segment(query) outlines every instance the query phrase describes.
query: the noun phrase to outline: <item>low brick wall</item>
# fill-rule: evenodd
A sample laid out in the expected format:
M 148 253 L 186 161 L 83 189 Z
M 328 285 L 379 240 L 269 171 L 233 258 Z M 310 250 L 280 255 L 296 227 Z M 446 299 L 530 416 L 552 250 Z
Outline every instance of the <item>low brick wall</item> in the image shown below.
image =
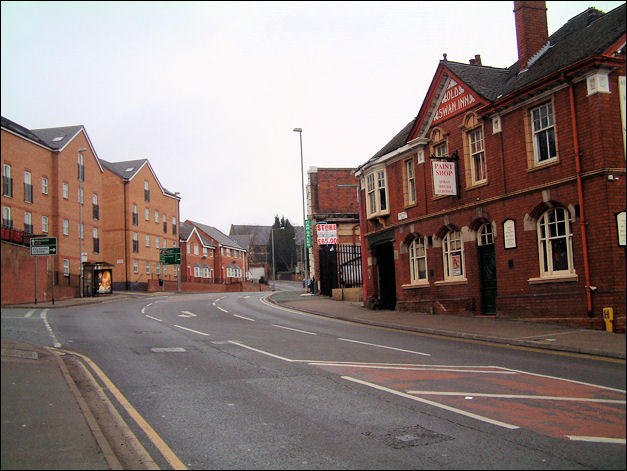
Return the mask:
M 335 300 L 344 301 L 359 302 L 363 301 L 363 287 L 358 287 L 356 288 L 341 288 L 332 290 L 332 298 Z

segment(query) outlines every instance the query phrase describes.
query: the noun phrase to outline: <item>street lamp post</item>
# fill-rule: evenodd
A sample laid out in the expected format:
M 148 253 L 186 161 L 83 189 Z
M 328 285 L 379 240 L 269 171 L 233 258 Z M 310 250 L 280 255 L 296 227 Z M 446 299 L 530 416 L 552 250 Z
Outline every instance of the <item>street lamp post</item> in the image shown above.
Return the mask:
M 299 133 L 300 145 L 301 167 L 301 187 L 302 193 L 303 215 L 303 258 L 305 277 L 306 280 L 309 280 L 307 257 L 306 236 L 305 232 L 306 224 L 305 201 L 304 176 L 303 160 L 302 139 L 302 128 L 294 128 L 293 131 Z

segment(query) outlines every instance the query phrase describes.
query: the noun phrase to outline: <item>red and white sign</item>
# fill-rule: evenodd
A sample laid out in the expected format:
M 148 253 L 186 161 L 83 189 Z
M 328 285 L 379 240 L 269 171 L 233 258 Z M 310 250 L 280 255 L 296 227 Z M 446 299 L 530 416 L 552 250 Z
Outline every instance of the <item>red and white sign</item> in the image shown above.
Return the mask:
M 461 85 L 452 80 L 451 81 L 448 88 L 445 92 L 434 116 L 433 123 L 449 118 L 467 109 L 478 101 L 476 97 Z
M 338 244 L 337 229 L 337 224 L 316 224 L 317 242 L 318 245 L 334 244 Z
M 432 162 L 432 167 L 434 187 L 434 193 L 437 195 L 457 195 L 455 162 L 440 161 L 434 160 Z

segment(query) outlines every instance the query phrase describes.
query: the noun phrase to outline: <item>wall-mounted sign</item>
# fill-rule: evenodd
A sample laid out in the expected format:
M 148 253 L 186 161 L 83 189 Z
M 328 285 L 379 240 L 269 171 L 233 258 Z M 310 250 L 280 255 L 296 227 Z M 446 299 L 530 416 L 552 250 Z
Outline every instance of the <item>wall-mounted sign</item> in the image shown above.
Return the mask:
M 403 212 L 398 213 L 398 220 L 403 220 L 407 218 L 408 217 L 407 212 L 403 211 Z
M 434 193 L 437 195 L 457 195 L 456 174 L 456 163 L 438 160 L 432 160 L 432 167 L 434 187 Z
M 505 249 L 509 249 L 516 248 L 516 242 L 515 221 L 512 219 L 508 219 L 503 223 L 503 227 L 504 247 Z
M 338 244 L 337 231 L 337 224 L 316 224 L 317 242 L 318 245 Z
M 443 96 L 434 116 L 433 123 L 449 118 L 467 109 L 474 104 L 477 100 L 471 92 L 453 80 L 451 80 L 448 87 Z
M 618 243 L 619 246 L 626 246 L 627 233 L 626 232 L 626 211 L 621 211 L 616 216 L 617 221 Z

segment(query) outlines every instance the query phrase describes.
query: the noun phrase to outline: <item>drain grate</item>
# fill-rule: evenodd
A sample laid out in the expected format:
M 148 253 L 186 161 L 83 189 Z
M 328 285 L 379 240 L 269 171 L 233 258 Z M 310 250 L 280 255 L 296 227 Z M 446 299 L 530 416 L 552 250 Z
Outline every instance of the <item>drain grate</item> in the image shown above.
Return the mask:
M 367 432 L 363 434 L 383 443 L 392 448 L 399 449 L 417 446 L 424 446 L 454 439 L 452 437 L 435 432 L 419 426 L 413 426 L 394 430 L 384 433 L 379 434 L 372 432 Z

